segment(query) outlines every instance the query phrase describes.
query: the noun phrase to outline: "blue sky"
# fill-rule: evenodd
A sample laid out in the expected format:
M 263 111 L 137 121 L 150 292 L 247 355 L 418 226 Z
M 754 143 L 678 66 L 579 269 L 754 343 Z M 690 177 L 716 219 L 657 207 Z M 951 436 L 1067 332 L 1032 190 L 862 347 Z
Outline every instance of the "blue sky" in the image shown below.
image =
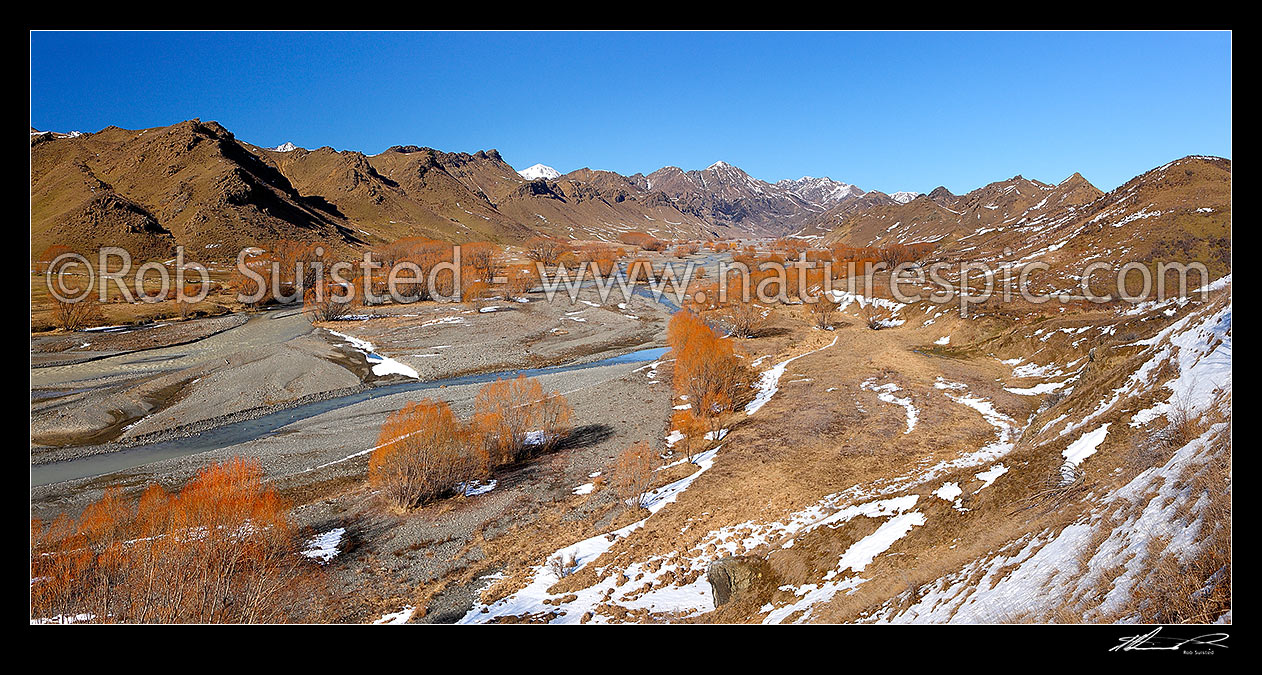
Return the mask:
M 325 146 L 375 153 L 395 144 L 413 144 L 466 153 L 494 147 L 517 169 L 542 161 L 564 172 L 586 166 L 629 174 L 673 164 L 690 170 L 725 160 L 764 180 L 826 175 L 867 189 L 928 191 L 941 183 L 958 194 L 1018 174 L 1055 183 L 1077 170 L 1104 190 L 1177 157 L 1195 153 L 1231 157 L 1231 42 L 1229 33 L 33 33 L 31 39 L 31 125 L 41 130 L 95 131 L 110 125 L 140 129 L 195 118 L 219 121 L 243 140 L 268 146 L 290 141 L 307 148 Z

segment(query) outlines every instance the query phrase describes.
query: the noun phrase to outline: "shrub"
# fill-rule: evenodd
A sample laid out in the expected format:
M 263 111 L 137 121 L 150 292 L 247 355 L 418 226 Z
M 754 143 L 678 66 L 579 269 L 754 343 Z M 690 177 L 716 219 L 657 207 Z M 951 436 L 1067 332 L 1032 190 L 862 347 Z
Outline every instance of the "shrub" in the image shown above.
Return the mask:
M 822 329 L 826 329 L 831 326 L 832 318 L 838 309 L 840 303 L 833 296 L 822 293 L 814 296 L 814 302 L 809 304 L 809 309 L 816 326 Z
M 628 447 L 619 454 L 614 473 L 614 481 L 619 495 L 628 506 L 643 507 L 647 506 L 647 497 L 651 487 L 655 458 L 647 442 L 641 441 Z
M 689 288 L 690 296 L 689 308 L 698 313 L 712 318 L 727 329 L 731 337 L 746 338 L 755 337 L 766 323 L 765 309 L 752 301 L 743 297 L 743 284 L 729 287 L 726 299 L 720 297 L 719 284 L 698 282 Z
M 374 251 L 374 258 L 387 270 L 401 263 L 412 263 L 420 272 L 400 273 L 396 279 L 396 290 L 407 302 L 432 299 L 427 279 L 436 264 L 453 262 L 453 246 L 448 243 L 420 237 L 412 237 L 397 240 Z M 438 292 L 449 297 L 452 291 L 452 272 L 440 271 L 435 280 Z M 374 294 L 385 295 L 387 279 L 374 276 Z
M 612 247 L 599 244 L 589 244 L 581 247 L 574 252 L 576 263 L 587 262 L 590 270 L 595 274 L 607 277 L 617 269 L 616 261 L 620 256 Z
M 653 251 L 661 251 L 665 249 L 667 245 L 665 242 L 644 232 L 626 232 L 619 236 L 619 240 L 626 244 L 639 247 L 644 250 Z
M 567 558 L 559 554 L 549 559 L 547 563 L 548 570 L 558 579 L 566 578 L 576 570 L 578 566 L 578 560 L 577 553 L 571 553 Z
M 261 281 L 245 273 L 238 267 L 234 267 L 228 286 L 242 302 L 246 310 L 252 310 L 265 305 L 273 301 L 273 264 L 276 258 L 261 249 L 255 248 L 246 254 L 241 260 L 243 266 L 255 274 Z
M 517 461 L 536 451 L 546 451 L 556 446 L 569 430 L 571 411 L 565 397 L 556 392 L 546 393 L 538 380 L 520 375 L 514 380 L 499 379 L 480 388 L 475 401 L 474 426 L 481 437 L 492 464 L 497 466 Z
M 493 293 L 489 284 L 480 280 L 472 281 L 462 282 L 461 291 L 461 301 L 469 304 L 480 305 L 492 297 Z
M 674 367 L 674 385 L 679 393 L 688 395 L 698 414 L 712 415 L 733 410 L 748 398 L 753 378 L 752 374 L 736 356 L 729 340 L 718 337 L 705 321 L 691 311 L 684 310 L 675 313 L 668 325 L 667 340 L 676 359 Z
M 326 252 L 323 247 L 315 243 L 290 240 L 278 240 L 267 246 L 272 255 L 272 259 L 276 262 L 281 284 L 293 290 L 294 297 L 288 301 L 301 300 L 307 290 L 314 288 L 328 270 L 330 264 L 326 259 Z
M 673 447 L 681 452 L 689 462 L 693 462 L 695 457 L 706 445 L 705 434 L 713 430 L 711 424 L 712 416 L 696 415 L 691 408 L 673 413 L 671 421 L 671 428 L 684 434 L 684 438 L 680 440 Z M 694 409 L 698 407 L 694 402 Z
M 537 270 L 531 266 L 515 266 L 505 270 L 506 279 L 503 289 L 506 299 L 524 298 L 539 282 Z
M 699 248 L 698 244 L 680 244 L 674 248 L 674 256 L 681 259 L 685 258 L 698 252 Z
M 652 265 L 651 261 L 643 258 L 635 258 L 627 264 L 627 272 L 626 274 L 628 282 L 632 284 L 639 283 L 653 283 L 656 279 L 656 274 Z
M 173 289 L 172 294 L 175 295 L 174 299 L 179 317 L 182 319 L 188 318 L 195 313 L 197 303 L 192 300 L 199 296 L 202 290 L 202 286 L 198 284 L 185 284 L 181 292 L 177 295 Z
M 535 237 L 525 243 L 525 254 L 528 259 L 547 265 L 555 265 L 566 250 L 565 244 L 557 239 L 546 237 Z
M 1200 436 L 1204 427 L 1202 416 L 1199 411 L 1180 396 L 1176 395 L 1170 400 L 1170 409 L 1166 412 L 1167 425 L 1158 432 L 1158 438 L 1171 448 L 1180 448 Z
M 720 304 L 717 311 L 720 318 L 729 329 L 731 335 L 740 338 L 747 338 L 756 337 L 766 322 L 765 310 L 750 300 L 730 297 L 727 301 Z
M 89 293 L 83 298 L 76 301 L 54 298 L 53 316 L 55 325 L 66 331 L 79 331 L 101 320 L 102 316 L 99 303 L 93 293 Z
M 892 270 L 901 264 L 914 262 L 922 259 L 930 253 L 934 247 L 933 243 L 923 242 L 917 242 L 909 244 L 892 244 L 878 249 L 877 254 L 882 261 Z
M 288 517 L 289 507 L 271 487 L 264 487 L 262 469 L 256 460 L 235 459 L 203 469 L 175 495 L 154 484 L 135 503 L 111 488 L 75 520 L 62 515 L 48 528 L 32 520 L 31 612 L 33 617 L 75 617 L 97 622 L 160 623 L 238 623 L 273 622 L 289 619 L 301 586 L 312 580 L 303 570 Z
M 461 246 L 461 265 L 472 268 L 480 280 L 489 284 L 491 280 L 498 276 L 500 264 L 497 251 L 494 245 L 486 242 L 473 242 Z
M 352 290 L 327 282 L 319 282 L 316 288 L 307 290 L 304 300 L 304 310 L 312 321 L 335 321 L 351 313 L 355 306 L 352 296 L 346 295 Z
M 426 399 L 420 402 L 408 402 L 404 408 L 390 415 L 381 429 L 376 447 L 370 456 L 369 475 L 370 482 L 386 501 L 397 508 L 408 509 L 449 494 L 461 483 L 485 476 L 487 465 L 485 453 L 474 443 L 470 443 L 470 432 L 455 416 L 445 402 Z

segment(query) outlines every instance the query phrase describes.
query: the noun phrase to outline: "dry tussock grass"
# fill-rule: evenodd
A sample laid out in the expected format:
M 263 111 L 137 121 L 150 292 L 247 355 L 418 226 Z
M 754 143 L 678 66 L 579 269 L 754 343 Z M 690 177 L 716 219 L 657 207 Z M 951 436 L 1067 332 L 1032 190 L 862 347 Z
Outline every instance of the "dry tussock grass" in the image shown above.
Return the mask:
M 1154 537 L 1149 546 L 1148 574 L 1138 584 L 1130 601 L 1120 616 L 1133 616 L 1146 623 L 1212 623 L 1231 609 L 1232 571 L 1231 455 L 1230 414 L 1215 406 L 1215 412 L 1200 421 L 1206 428 L 1216 420 L 1227 423 L 1227 427 L 1210 441 L 1210 460 L 1203 464 L 1189 464 L 1181 477 L 1189 491 L 1182 517 L 1189 519 L 1200 518 L 1202 523 L 1195 551 L 1171 550 L 1168 537 Z

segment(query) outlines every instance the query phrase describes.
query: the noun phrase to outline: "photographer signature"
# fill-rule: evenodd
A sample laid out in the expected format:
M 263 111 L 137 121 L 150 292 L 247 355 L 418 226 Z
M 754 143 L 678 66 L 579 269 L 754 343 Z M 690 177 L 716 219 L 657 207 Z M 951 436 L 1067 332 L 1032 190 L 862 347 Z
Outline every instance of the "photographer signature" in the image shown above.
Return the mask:
M 1158 636 L 1163 628 L 1159 627 L 1146 634 L 1125 637 L 1121 639 L 1120 643 L 1110 648 L 1109 652 L 1124 651 L 1177 651 L 1187 646 L 1228 647 L 1223 643 L 1229 636 L 1225 633 L 1211 633 L 1191 638 L 1179 638 Z

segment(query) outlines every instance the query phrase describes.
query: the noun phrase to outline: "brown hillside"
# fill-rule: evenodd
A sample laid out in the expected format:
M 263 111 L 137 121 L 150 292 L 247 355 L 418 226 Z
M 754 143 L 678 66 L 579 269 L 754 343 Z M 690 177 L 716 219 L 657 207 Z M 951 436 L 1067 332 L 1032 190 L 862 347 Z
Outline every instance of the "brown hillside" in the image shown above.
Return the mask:
M 193 120 L 168 127 L 130 131 L 115 127 L 73 138 L 34 137 L 32 141 L 32 238 L 35 251 L 51 243 L 86 248 L 118 244 L 138 246 L 137 254 L 181 244 L 197 250 L 222 247 L 233 249 L 266 239 L 285 238 L 322 241 L 348 246 L 360 242 L 343 218 L 325 202 L 302 197 L 282 173 L 238 142 L 232 134 L 216 123 Z

